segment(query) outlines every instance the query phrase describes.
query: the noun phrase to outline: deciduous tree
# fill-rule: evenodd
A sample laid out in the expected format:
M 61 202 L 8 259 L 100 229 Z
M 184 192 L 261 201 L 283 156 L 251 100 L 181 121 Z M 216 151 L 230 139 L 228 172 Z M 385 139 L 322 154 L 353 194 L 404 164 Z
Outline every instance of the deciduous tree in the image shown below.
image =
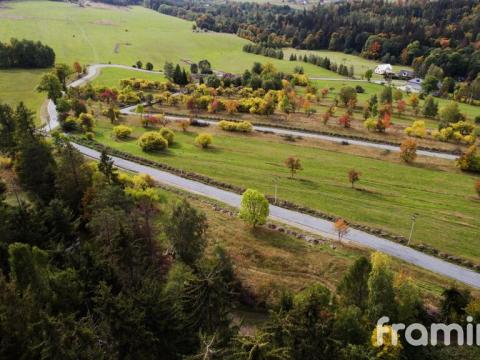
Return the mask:
M 413 162 L 416 158 L 417 154 L 416 153 L 417 147 L 416 142 L 412 139 L 406 139 L 401 143 L 400 150 L 400 155 L 401 159 L 407 163 L 409 163 Z
M 355 186 L 355 183 L 359 181 L 360 179 L 361 173 L 353 169 L 351 169 L 348 173 L 348 177 L 350 184 L 351 182 L 352 190 Z
M 251 189 L 247 189 L 242 196 L 241 205 L 239 215 L 240 218 L 248 223 L 254 227 L 265 224 L 267 218 L 269 214 L 269 203 L 265 196 L 257 190 Z
M 298 158 L 293 156 L 289 156 L 285 161 L 285 164 L 288 169 L 290 170 L 291 174 L 291 178 L 294 178 L 294 175 L 299 171 L 303 169 L 301 164 L 301 160 Z
M 349 226 L 347 222 L 344 219 L 340 218 L 336 220 L 334 224 L 334 229 L 338 237 L 338 241 L 341 242 L 343 238 L 349 231 Z

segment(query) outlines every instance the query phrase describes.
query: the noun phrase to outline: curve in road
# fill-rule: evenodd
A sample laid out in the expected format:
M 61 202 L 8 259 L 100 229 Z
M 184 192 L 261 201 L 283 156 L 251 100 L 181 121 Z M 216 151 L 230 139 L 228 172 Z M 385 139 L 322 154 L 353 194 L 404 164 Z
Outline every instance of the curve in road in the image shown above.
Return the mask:
M 353 229 L 343 238 L 347 241 L 380 251 L 407 262 L 471 286 L 480 288 L 480 274 L 466 268 L 448 262 L 394 242 L 357 230 Z M 118 167 L 129 171 L 148 174 L 159 182 L 220 201 L 234 207 L 240 207 L 240 195 L 198 182 L 180 177 L 167 172 L 116 157 L 112 157 L 114 164 Z M 305 214 L 276 206 L 270 204 L 270 215 L 272 219 L 317 234 L 328 237 L 334 237 L 332 222 Z M 72 144 L 84 155 L 96 159 L 100 158 L 100 153 L 92 149 L 76 144 Z M 58 126 L 58 116 L 55 106 L 49 104 L 48 111 L 51 119 L 50 130 Z M 76 81 L 75 87 L 84 83 L 88 75 L 93 74 L 89 79 L 93 78 L 97 74 L 97 70 L 93 73 L 89 71 L 86 77 Z M 126 66 L 120 66 L 124 68 L 140 70 Z M 112 65 L 100 65 L 106 67 Z

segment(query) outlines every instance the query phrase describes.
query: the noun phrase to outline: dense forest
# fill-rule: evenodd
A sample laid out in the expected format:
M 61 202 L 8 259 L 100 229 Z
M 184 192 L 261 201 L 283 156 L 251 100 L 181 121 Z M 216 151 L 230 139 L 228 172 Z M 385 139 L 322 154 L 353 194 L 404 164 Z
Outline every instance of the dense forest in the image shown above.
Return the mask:
M 296 10 L 286 6 L 276 6 L 265 4 L 230 2 L 215 5 L 202 2 L 182 0 L 149 0 L 146 5 L 163 13 L 195 21 L 200 28 L 214 31 L 236 33 L 240 36 L 268 47 L 292 47 L 302 49 L 327 49 L 349 53 L 360 54 L 365 57 L 385 62 L 416 66 L 423 76 L 431 64 L 442 67 L 446 76 L 474 79 L 480 68 L 480 0 L 447 0 L 431 1 L 419 0 L 391 2 L 382 0 L 346 1 L 327 5 L 320 4 L 311 9 Z
M 55 53 L 52 48 L 39 42 L 36 42 L 28 40 L 19 40 L 12 38 L 9 43 L 4 43 L 0 42 L 0 68 L 47 68 L 53 66 L 55 62 Z

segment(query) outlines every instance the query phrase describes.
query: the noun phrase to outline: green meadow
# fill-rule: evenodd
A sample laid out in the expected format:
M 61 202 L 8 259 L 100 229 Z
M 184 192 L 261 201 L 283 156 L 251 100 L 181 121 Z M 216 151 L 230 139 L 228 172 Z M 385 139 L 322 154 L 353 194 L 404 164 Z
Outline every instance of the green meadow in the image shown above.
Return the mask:
M 118 87 L 121 80 L 131 78 L 138 78 L 155 81 L 156 80 L 165 80 L 164 74 L 146 73 L 140 73 L 136 71 L 118 68 L 104 68 L 98 76 L 92 81 L 92 85 L 98 85 L 112 87 Z
M 192 32 L 192 23 L 181 19 L 164 15 L 142 7 L 114 8 L 105 9 L 92 7 L 81 7 L 75 4 L 49 1 L 22 1 L 9 3 L 0 8 L 0 40 L 5 41 L 13 37 L 42 41 L 54 49 L 57 56 L 57 62 L 71 63 L 78 61 L 83 64 L 102 63 L 114 63 L 131 65 L 140 59 L 143 63 L 152 62 L 157 70 L 162 68 L 165 61 L 179 62 L 187 66 L 186 61 L 209 60 L 215 69 L 227 72 L 241 73 L 256 61 L 273 63 L 277 69 L 290 73 L 297 64 L 286 60 L 277 60 L 243 52 L 242 47 L 247 41 L 234 35 L 209 32 Z M 32 90 L 38 82 L 39 76 L 33 76 L 31 71 L 0 71 L 0 98 L 12 104 L 24 99 L 32 106 L 40 105 L 41 97 Z M 312 76 L 340 77 L 339 75 L 312 65 L 304 64 L 305 71 Z M 15 84 L 14 89 L 7 84 Z
M 214 148 L 204 151 L 194 145 L 195 130 L 188 133 L 176 132 L 176 143 L 166 153 L 150 154 L 142 152 L 134 138 L 128 141 L 116 141 L 111 134 L 111 125 L 101 120 L 96 127 L 97 140 L 112 147 L 187 170 L 203 174 L 218 180 L 244 187 L 254 188 L 271 195 L 274 191 L 273 176 L 279 176 L 279 197 L 360 223 L 383 228 L 397 234 L 408 236 L 411 215 L 416 212 L 420 213 L 415 234 L 415 241 L 432 245 L 444 251 L 475 259 L 480 255 L 480 250 L 475 242 L 480 232 L 480 208 L 473 189 L 474 177 L 456 172 L 447 172 L 400 164 L 305 146 L 300 143 L 293 144 L 274 139 L 259 138 L 254 135 L 236 136 L 228 134 L 214 135 Z M 290 178 L 288 169 L 284 166 L 284 160 L 291 155 L 300 157 L 304 169 L 294 179 Z M 352 189 L 347 176 L 348 171 L 353 168 L 363 173 L 357 189 Z M 145 129 L 135 126 L 134 137 L 138 137 Z
M 45 95 L 37 92 L 36 87 L 44 71 L 42 70 L 19 70 L 16 69 L 12 70 L 0 70 L 0 103 L 7 103 L 15 106 L 22 100 L 30 109 L 40 115 L 40 108 L 45 99 Z

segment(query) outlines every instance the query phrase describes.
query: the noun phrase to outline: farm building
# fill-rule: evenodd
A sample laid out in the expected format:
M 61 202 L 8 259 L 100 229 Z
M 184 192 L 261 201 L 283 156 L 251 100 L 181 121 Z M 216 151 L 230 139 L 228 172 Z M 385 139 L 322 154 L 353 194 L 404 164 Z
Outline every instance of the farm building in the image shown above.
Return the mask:
M 392 65 L 388 64 L 380 64 L 375 68 L 374 73 L 380 75 L 384 75 L 393 73 L 393 69 Z

